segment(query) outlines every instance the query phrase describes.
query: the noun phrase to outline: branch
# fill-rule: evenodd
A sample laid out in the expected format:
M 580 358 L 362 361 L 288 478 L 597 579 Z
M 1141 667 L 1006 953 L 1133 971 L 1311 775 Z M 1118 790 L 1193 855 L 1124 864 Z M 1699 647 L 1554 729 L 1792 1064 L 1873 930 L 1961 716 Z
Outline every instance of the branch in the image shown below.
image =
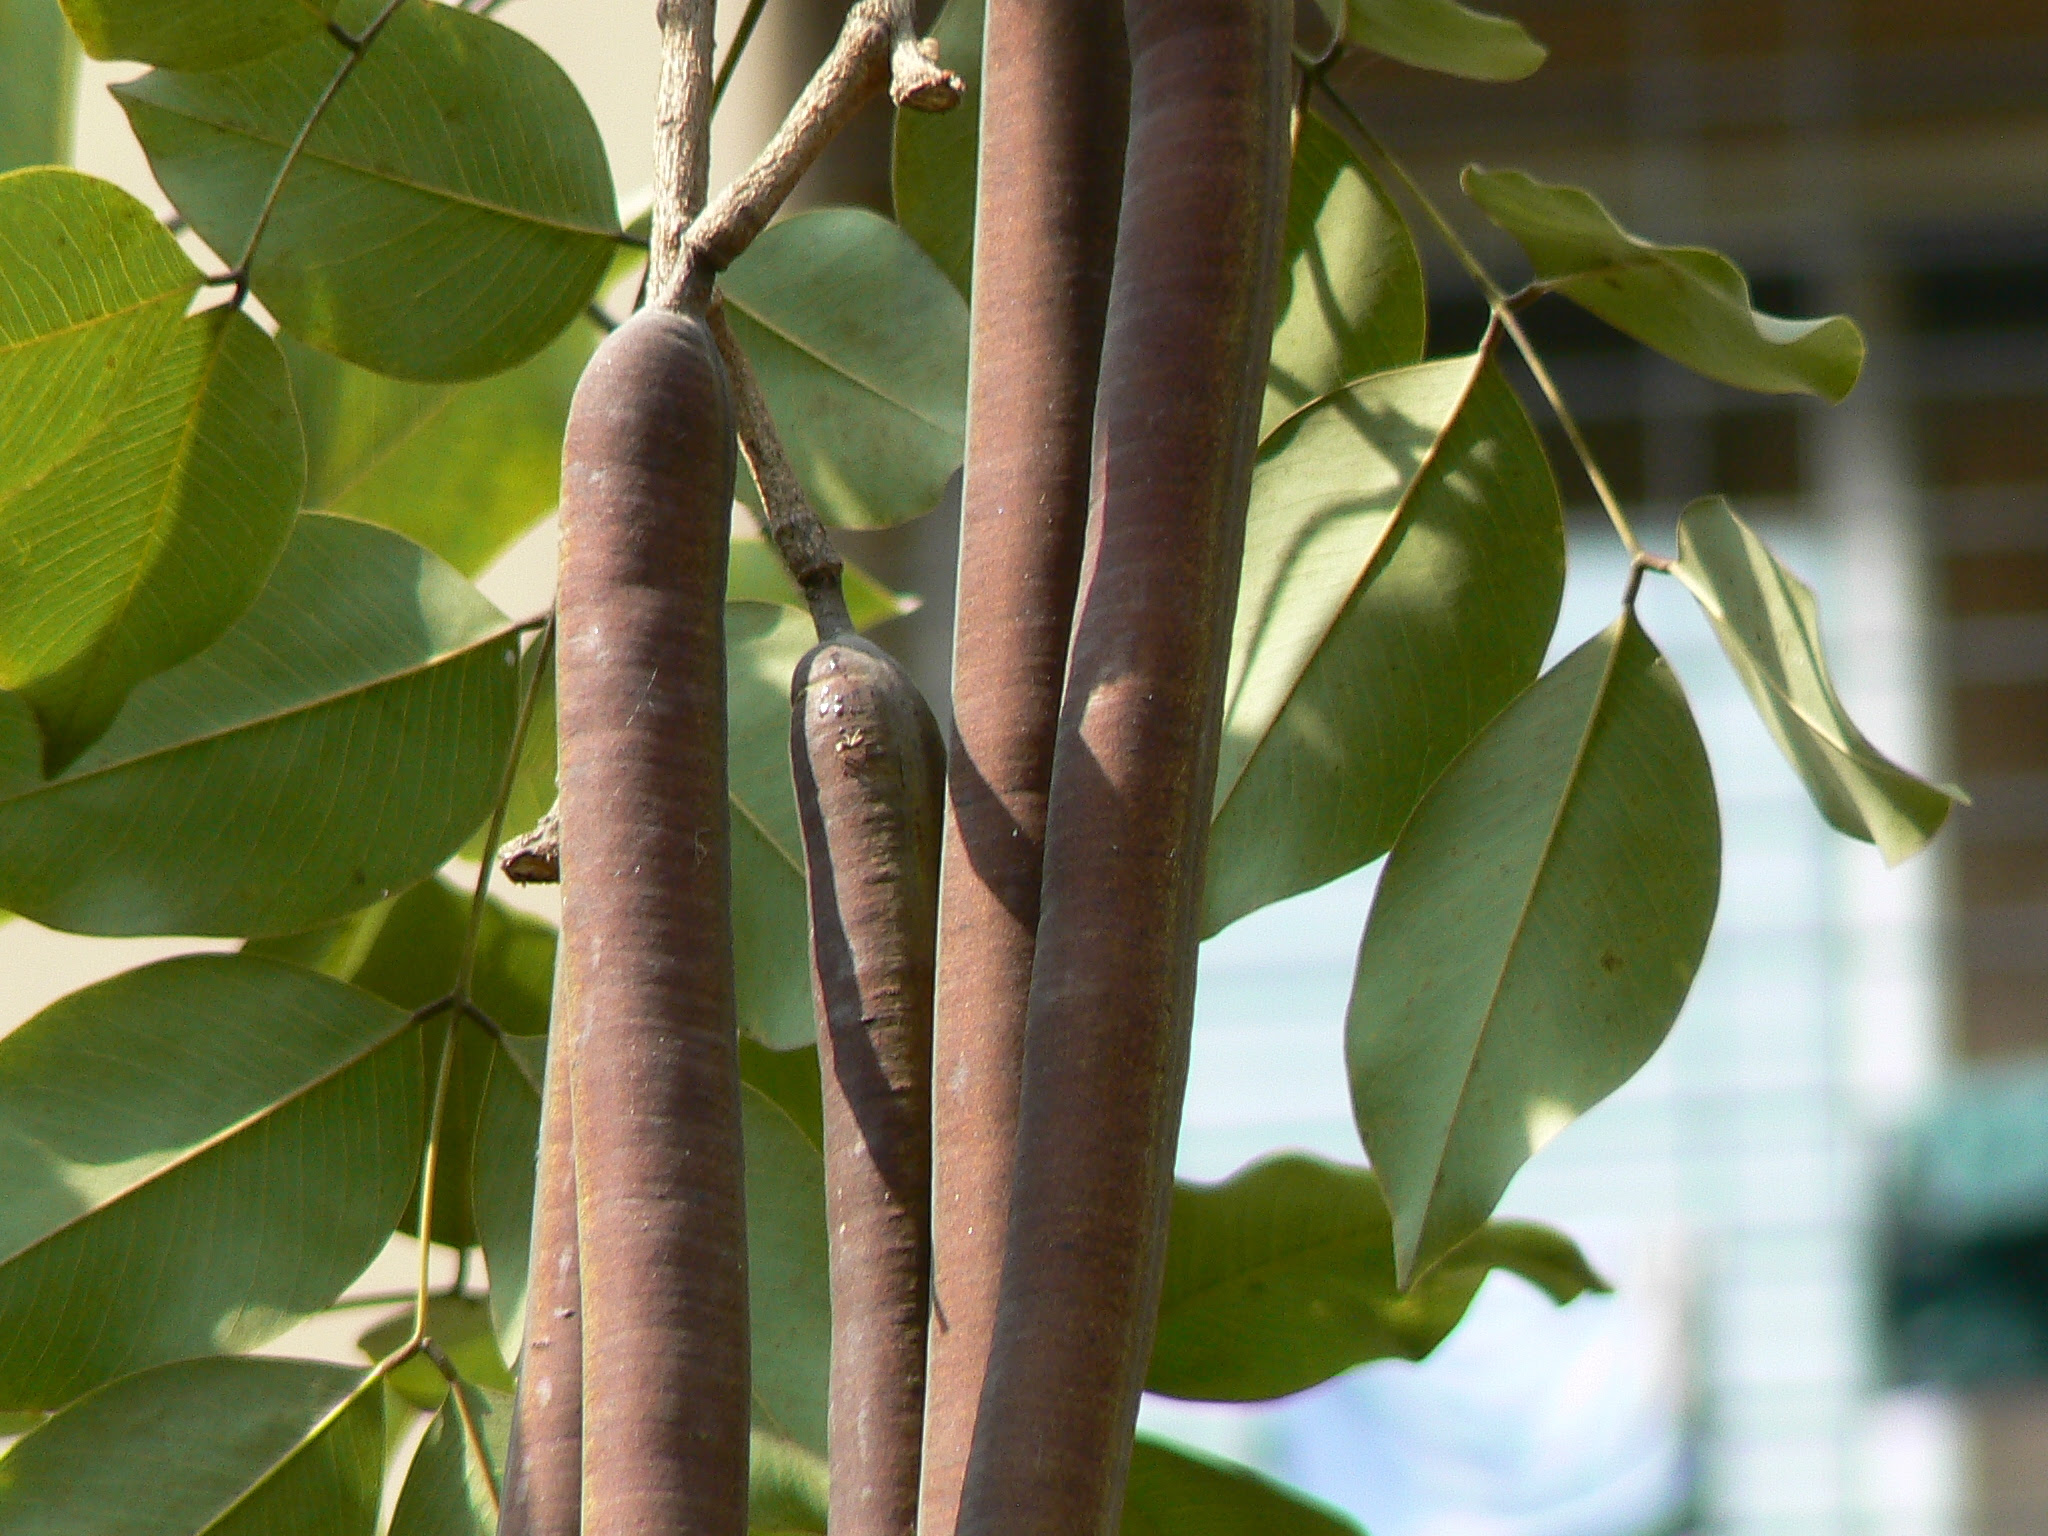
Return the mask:
M 655 113 L 654 190 L 649 265 L 650 298 L 662 308 L 682 310 L 683 280 L 692 263 L 685 256 L 687 230 L 704 205 L 709 182 L 709 142 L 712 102 L 715 0 L 659 0 L 658 17 L 662 35 L 662 66 Z
M 809 502 L 777 433 L 758 379 L 730 326 L 722 305 L 714 305 L 707 316 L 727 372 L 740 444 L 759 489 L 767 532 L 784 564 L 803 593 L 820 641 L 850 632 L 853 627 L 842 587 L 843 565 Z
M 959 76 L 938 65 L 935 43 L 916 37 L 912 0 L 855 0 L 833 49 L 752 166 L 720 194 L 687 231 L 681 270 L 667 270 L 654 284 L 655 302 L 677 309 L 708 304 L 711 281 L 737 258 L 766 226 L 831 140 L 886 83 L 897 106 L 938 113 L 957 105 L 965 88 Z

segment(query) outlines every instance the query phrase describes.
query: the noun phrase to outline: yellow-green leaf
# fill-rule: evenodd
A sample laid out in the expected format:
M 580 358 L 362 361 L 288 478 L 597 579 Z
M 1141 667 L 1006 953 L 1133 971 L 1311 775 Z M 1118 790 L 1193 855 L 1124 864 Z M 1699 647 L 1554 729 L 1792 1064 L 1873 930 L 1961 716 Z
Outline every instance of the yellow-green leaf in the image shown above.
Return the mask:
M 1510 82 L 1526 78 L 1544 63 L 1548 51 L 1512 19 L 1467 8 L 1453 0 L 1348 0 L 1344 40 L 1417 67 L 1483 81 Z
M 64 0 L 64 9 L 89 54 L 97 60 L 123 59 L 188 70 L 212 70 L 254 59 L 323 31 L 336 9 L 336 0 L 101 0 Z

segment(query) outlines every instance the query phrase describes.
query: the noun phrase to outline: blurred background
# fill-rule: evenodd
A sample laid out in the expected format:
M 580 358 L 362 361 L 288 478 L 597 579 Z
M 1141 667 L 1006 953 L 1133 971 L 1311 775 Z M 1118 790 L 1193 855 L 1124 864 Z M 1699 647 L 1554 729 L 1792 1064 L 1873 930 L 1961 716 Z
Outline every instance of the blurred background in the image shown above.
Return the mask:
M 1543 71 L 1519 86 L 1474 86 L 1362 60 L 1339 73 L 1341 88 L 1510 280 L 1519 260 L 1459 206 L 1455 172 L 1469 159 L 1592 187 L 1640 234 L 1722 247 L 1746 265 L 1764 305 L 1785 314 L 1853 313 L 1872 342 L 1865 379 L 1843 407 L 1759 399 L 1687 375 L 1552 299 L 1527 320 L 1653 548 L 1691 496 L 1724 491 L 1819 591 L 1842 693 L 1880 748 L 1971 793 L 1933 853 L 1898 871 L 1821 826 L 1687 600 L 1653 580 L 1641 612 L 1685 682 L 1707 739 L 1723 803 L 1726 855 L 1720 922 L 1691 1000 L 1669 1043 L 1639 1078 L 1554 1141 L 1510 1189 L 1505 1211 L 1556 1223 L 1578 1237 L 1617 1289 L 1558 1310 L 1514 1277 L 1492 1279 L 1463 1327 L 1423 1365 L 1375 1364 L 1296 1399 L 1250 1411 L 1148 1401 L 1156 1427 L 1268 1468 L 1356 1514 L 1376 1536 L 2031 1536 L 2048 1531 L 2048 5 L 2032 0 L 1501 0 L 1553 53 Z M 1241 921 L 1206 947 L 1181 1167 L 1211 1179 L 1279 1146 L 1359 1159 L 1342 1081 L 1341 1020 L 1373 870 Z M 604 131 L 623 195 L 645 184 L 656 55 L 651 0 L 517 0 L 496 14 L 547 46 L 579 82 Z M 767 133 L 836 30 L 844 0 L 774 0 L 719 125 L 718 175 L 729 178 Z M 882 633 L 942 701 L 957 515 L 945 507 L 900 531 L 846 538 L 849 554 L 925 603 Z M 83 983 L 193 942 L 84 940 L 0 925 L 0 1029 Z M 1552 455 L 1576 512 L 1559 654 L 1609 620 L 1625 565 L 1555 432 Z M 104 87 L 112 72 L 87 64 L 79 82 L 79 163 L 165 206 Z M 805 196 L 888 208 L 888 117 L 873 110 L 832 150 Z M 1423 239 L 1433 278 L 1432 352 L 1468 349 L 1485 317 L 1467 282 Z M 508 612 L 546 604 L 553 533 L 543 526 L 484 581 Z M 349 1353 L 347 1334 L 301 1332 L 276 1347 Z

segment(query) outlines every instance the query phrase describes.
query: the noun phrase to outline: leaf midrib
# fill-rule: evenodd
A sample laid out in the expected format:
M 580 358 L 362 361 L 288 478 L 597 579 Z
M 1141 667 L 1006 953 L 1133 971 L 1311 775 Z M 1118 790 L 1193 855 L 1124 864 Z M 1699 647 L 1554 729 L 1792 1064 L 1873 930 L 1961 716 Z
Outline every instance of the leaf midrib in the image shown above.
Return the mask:
M 760 328 L 831 373 L 848 380 L 861 389 L 948 438 L 960 438 L 961 432 L 955 425 L 935 420 L 922 409 L 860 374 L 828 357 L 816 348 L 767 318 L 728 288 L 722 293 L 726 303 Z

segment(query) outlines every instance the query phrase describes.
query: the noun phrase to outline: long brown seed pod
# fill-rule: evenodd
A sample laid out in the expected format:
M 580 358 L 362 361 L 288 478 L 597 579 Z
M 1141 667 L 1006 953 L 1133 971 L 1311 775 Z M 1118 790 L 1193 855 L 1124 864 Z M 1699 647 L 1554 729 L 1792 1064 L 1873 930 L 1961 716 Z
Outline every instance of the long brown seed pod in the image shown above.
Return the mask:
M 806 854 L 823 1094 L 833 1328 L 829 1423 L 831 1481 L 828 1524 L 835 1536 L 913 1536 L 917 1528 L 929 1286 L 930 1099 L 931 1023 L 944 746 L 930 709 L 900 666 L 871 643 L 851 634 L 826 639 L 799 662 L 792 684 L 792 757 Z
M 922 1528 L 928 1536 L 952 1536 L 987 1364 L 1008 1218 L 1025 1020 L 1038 918 L 1045 811 L 1087 515 L 1091 429 L 1115 241 L 1128 116 L 1129 70 L 1121 12 L 1101 0 L 989 0 L 986 21 L 968 429 L 954 654 L 953 706 L 934 1044 L 933 1316 L 927 1401 Z
M 1133 112 L 1098 399 L 1088 541 L 1049 802 L 1038 937 L 1029 1009 L 1012 1208 L 990 1366 L 963 1495 L 960 1530 L 978 1536 L 1105 1536 L 1117 1528 L 1132 1429 L 1156 1316 L 1165 1217 L 1185 1077 L 1205 848 L 1224 677 L 1285 206 L 1291 8 L 1263 0 L 1127 0 Z
M 561 514 L 560 659 L 564 1010 L 571 1064 L 584 1329 L 583 1530 L 589 1536 L 640 1536 L 653 1532 L 738 1536 L 746 1529 L 750 1397 L 744 1198 L 731 933 L 723 603 L 736 449 L 724 371 L 702 318 L 645 309 L 605 340 L 578 385 L 566 432 Z

